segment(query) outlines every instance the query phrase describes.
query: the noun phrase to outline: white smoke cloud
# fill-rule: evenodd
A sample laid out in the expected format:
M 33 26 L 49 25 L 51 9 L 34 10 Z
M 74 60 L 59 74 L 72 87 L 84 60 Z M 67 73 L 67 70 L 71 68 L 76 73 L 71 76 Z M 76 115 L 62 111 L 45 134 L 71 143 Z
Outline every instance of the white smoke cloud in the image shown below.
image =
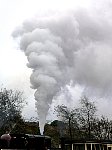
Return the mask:
M 112 51 L 112 46 L 111 42 L 112 36 L 112 27 L 111 6 L 106 3 L 107 5 L 98 8 L 96 6 L 88 10 L 80 9 L 76 11 L 67 12 L 62 14 L 58 13 L 52 14 L 45 16 L 34 18 L 23 23 L 23 25 L 13 33 L 14 37 L 20 37 L 20 47 L 27 57 L 28 61 L 27 67 L 32 68 L 32 74 L 30 78 L 32 88 L 36 89 L 35 98 L 37 102 L 36 104 L 39 116 L 41 129 L 41 133 L 43 132 L 43 128 L 46 121 L 46 116 L 53 98 L 59 92 L 61 88 L 70 83 L 72 79 L 74 84 L 78 84 L 81 86 L 85 87 L 85 93 L 88 92 L 92 94 L 97 94 L 101 96 L 109 94 L 112 88 Z

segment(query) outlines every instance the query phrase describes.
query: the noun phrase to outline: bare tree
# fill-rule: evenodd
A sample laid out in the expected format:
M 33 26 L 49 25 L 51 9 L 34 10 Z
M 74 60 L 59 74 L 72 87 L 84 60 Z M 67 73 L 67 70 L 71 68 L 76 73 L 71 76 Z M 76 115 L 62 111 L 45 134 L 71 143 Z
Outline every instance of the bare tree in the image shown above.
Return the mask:
M 95 105 L 94 102 L 92 102 L 85 96 L 81 98 L 81 107 L 79 109 L 79 119 L 80 125 L 81 125 L 83 130 L 85 130 L 86 135 L 87 133 L 86 137 L 91 138 L 92 125 L 94 121 L 95 117 L 96 110 L 97 110 Z
M 72 141 L 73 135 L 73 131 L 72 133 L 73 126 L 76 127 L 77 126 L 76 115 L 76 109 L 69 109 L 67 106 L 63 105 L 58 105 L 55 109 L 55 111 L 59 114 L 57 116 L 61 118 L 62 121 L 68 124 L 69 135 Z

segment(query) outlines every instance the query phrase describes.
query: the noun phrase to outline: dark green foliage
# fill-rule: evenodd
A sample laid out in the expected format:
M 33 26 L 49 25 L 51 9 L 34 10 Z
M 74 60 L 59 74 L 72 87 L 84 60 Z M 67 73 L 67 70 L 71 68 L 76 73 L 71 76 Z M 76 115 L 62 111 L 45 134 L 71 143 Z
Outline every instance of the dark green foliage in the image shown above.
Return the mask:
M 92 103 L 88 98 L 84 96 L 84 97 L 81 98 L 80 102 L 81 106 L 78 108 L 73 108 L 75 109 L 67 108 L 69 107 L 63 105 L 59 106 L 56 107 L 55 110 L 58 114 L 58 118 L 59 116 L 61 120 L 67 124 L 66 127 L 66 137 L 67 135 L 70 139 L 74 139 L 74 138 L 78 139 L 85 138 L 89 138 L 89 139 L 94 137 L 93 128 L 94 130 L 93 123 L 96 117 L 95 114 L 96 114 L 96 110 L 97 110 L 95 105 L 93 101 Z
M 60 105 L 62 106 L 58 105 L 55 109 L 55 111 L 59 114 L 57 116 L 61 118 L 64 123 L 65 121 L 66 125 L 66 130 L 67 128 L 65 135 L 65 136 L 69 136 L 71 139 L 72 141 L 73 136 L 73 132 L 72 132 L 74 127 L 77 127 L 78 125 L 76 119 L 77 121 L 77 115 L 76 117 L 77 111 L 76 109 L 71 109 L 64 105 Z
M 23 107 L 25 103 L 23 102 L 25 102 L 23 97 L 22 95 L 24 94 L 19 91 L 8 90 L 4 88 L 5 89 L 1 89 L 0 94 L 0 128 L 1 128 L 0 132 L 1 134 L 5 131 L 3 130 L 8 130 L 10 132 L 12 129 L 14 125 L 18 119 L 16 118 L 19 118 L 20 120 L 21 116 L 21 112 Z
M 57 121 L 54 121 L 50 124 L 46 124 L 45 126 L 44 135 L 46 135 L 51 137 L 51 141 L 52 147 L 54 147 L 55 148 L 59 146 L 60 136 L 60 134 L 59 129 L 57 125 Z
M 62 105 L 57 107 L 55 110 L 58 114 L 58 116 L 65 124 L 66 122 L 66 127 L 64 132 L 66 137 L 68 135 L 69 138 L 78 139 L 94 139 L 103 140 L 112 139 L 112 121 L 105 117 L 104 116 L 100 118 L 97 117 L 96 114 L 97 109 L 94 102 L 91 101 L 85 96 L 81 98 L 80 103 L 80 107 L 78 108 L 71 109 L 66 106 Z M 57 120 L 56 122 L 55 120 L 54 125 L 56 125 Z M 68 129 L 67 127 L 68 125 Z
M 21 120 L 18 121 L 17 124 L 16 123 L 12 131 L 11 132 L 11 133 L 15 133 L 16 135 L 16 133 L 21 134 L 19 133 L 26 134 L 35 134 L 40 135 L 39 124 L 40 123 L 34 122 L 26 122 L 21 119 Z

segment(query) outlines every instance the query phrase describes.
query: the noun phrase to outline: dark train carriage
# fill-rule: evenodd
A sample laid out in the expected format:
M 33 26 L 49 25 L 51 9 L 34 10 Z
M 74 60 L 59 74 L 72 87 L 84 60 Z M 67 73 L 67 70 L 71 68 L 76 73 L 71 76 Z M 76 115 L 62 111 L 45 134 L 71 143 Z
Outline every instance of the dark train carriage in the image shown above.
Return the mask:
M 112 141 L 110 140 L 72 140 L 72 141 L 68 139 L 64 138 L 62 138 L 61 141 L 61 146 L 59 146 L 63 149 L 61 150 L 112 150 Z

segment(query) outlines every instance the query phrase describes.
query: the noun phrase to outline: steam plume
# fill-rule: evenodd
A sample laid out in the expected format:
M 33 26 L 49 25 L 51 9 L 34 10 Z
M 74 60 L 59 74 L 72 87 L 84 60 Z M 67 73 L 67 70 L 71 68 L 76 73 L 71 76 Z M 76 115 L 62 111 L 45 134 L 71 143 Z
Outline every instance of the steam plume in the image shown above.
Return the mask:
M 20 49 L 26 54 L 28 61 L 27 67 L 32 68 L 32 74 L 30 78 L 32 88 L 36 89 L 35 96 L 36 101 L 37 101 L 36 105 L 40 121 L 41 133 L 43 132 L 44 125 L 46 121 L 46 116 L 53 98 L 60 90 L 60 88 L 70 83 L 71 79 L 75 84 L 79 84 L 85 87 L 85 92 L 96 93 L 100 95 L 106 94 L 105 95 L 109 94 L 112 88 L 112 46 L 111 42 L 112 36 L 112 18 L 111 14 L 110 5 L 106 5 L 102 8 L 101 6 L 100 8 L 94 7 L 94 9 L 89 10 L 80 10 L 63 13 L 62 14 L 58 13 L 51 15 L 43 16 L 31 19 L 30 21 L 25 21 L 22 26 L 13 33 L 13 37 L 20 37 Z M 99 14 L 99 12 L 105 9 L 105 12 Z

